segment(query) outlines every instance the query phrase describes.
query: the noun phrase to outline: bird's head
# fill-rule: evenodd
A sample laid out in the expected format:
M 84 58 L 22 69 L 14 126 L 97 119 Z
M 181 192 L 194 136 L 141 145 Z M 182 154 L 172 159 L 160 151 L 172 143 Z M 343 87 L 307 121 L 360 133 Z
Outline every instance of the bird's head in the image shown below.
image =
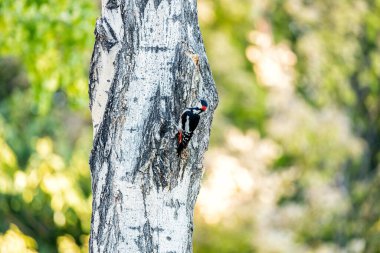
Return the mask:
M 201 113 L 207 110 L 208 105 L 206 101 L 202 99 L 201 99 L 197 105 L 197 109 L 199 110 L 199 113 Z

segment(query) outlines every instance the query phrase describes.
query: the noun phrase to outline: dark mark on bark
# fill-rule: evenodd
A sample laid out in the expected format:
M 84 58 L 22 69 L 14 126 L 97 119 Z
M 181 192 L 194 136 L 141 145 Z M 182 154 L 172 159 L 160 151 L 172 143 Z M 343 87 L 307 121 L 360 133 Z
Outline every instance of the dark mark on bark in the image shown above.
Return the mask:
M 125 241 L 125 238 L 121 232 L 120 223 L 120 212 L 122 209 L 122 194 L 120 190 L 118 190 L 117 194 L 115 197 L 115 204 L 113 207 L 113 213 L 111 221 L 112 223 L 112 229 L 106 233 L 105 234 L 105 242 L 106 248 L 111 248 L 115 246 L 113 245 L 112 244 L 113 238 L 119 238 L 122 240 L 120 241 Z
M 95 93 L 95 84 L 97 84 L 99 80 L 99 73 L 97 67 L 99 63 L 100 55 L 100 53 L 98 49 L 98 43 L 95 42 L 95 43 L 92 55 L 91 60 L 89 75 L 89 95 L 90 101 L 89 106 L 91 111 L 92 107 L 92 105 L 94 101 Z
M 169 203 L 165 203 L 165 205 L 171 208 L 174 208 L 174 217 L 177 221 L 178 217 L 178 212 L 181 206 L 181 205 L 185 205 L 186 204 L 182 203 L 177 199 L 174 201 L 172 198 Z
M 174 81 L 173 90 L 175 104 L 176 114 L 180 115 L 185 108 L 193 103 L 198 94 L 191 94 L 191 86 L 189 85 L 189 81 L 194 79 L 193 78 L 195 66 L 191 58 L 187 56 L 187 52 L 192 51 L 189 47 L 185 42 L 180 42 L 177 46 L 175 52 L 175 57 L 172 68 L 173 78 Z M 198 93 L 199 91 L 194 90 Z M 179 102 L 182 101 L 182 103 Z
M 144 14 L 145 10 L 147 3 L 148 5 L 149 0 L 139 0 L 141 1 L 136 1 L 136 5 L 137 5 L 140 11 L 142 17 Z
M 109 0 L 106 5 L 106 8 L 111 9 L 111 10 L 114 9 L 118 8 L 119 6 L 118 0 Z
M 123 196 L 121 191 L 119 190 L 118 189 L 117 194 L 115 197 L 115 202 L 119 204 L 122 203 L 123 199 Z
M 129 226 L 131 227 L 127 227 L 132 230 L 136 230 L 140 232 L 141 230 L 141 226 L 136 226 L 138 227 Z
M 143 231 L 140 234 L 135 241 L 136 244 L 141 252 L 154 252 L 153 249 L 153 243 L 152 230 L 149 221 L 147 220 L 143 227 Z
M 134 132 L 138 130 L 137 128 L 128 128 L 130 129 L 125 129 L 125 130 L 130 132 L 130 133 Z
M 157 53 L 160 52 L 165 52 L 169 50 L 169 48 L 167 47 L 151 46 L 153 47 L 141 47 L 141 49 L 145 51 Z
M 146 200 L 150 190 L 149 184 L 149 176 L 146 174 L 143 175 L 141 189 L 143 197 L 144 214 L 146 221 L 139 235 L 135 241 L 141 253 L 142 252 L 153 252 L 153 243 L 152 230 L 148 216 L 147 209 Z
M 95 34 L 97 41 L 99 41 L 102 46 L 102 48 L 108 52 L 110 51 L 112 47 L 118 43 L 117 37 L 113 29 L 107 20 L 108 19 L 103 18 L 99 18 L 96 23 Z
M 157 11 L 157 9 L 158 7 L 162 1 L 163 0 L 154 0 L 154 6 Z
M 161 232 L 166 231 L 160 227 L 153 227 L 152 230 L 154 232 Z
M 170 128 L 168 125 L 172 116 L 168 108 L 170 108 L 170 100 L 161 101 L 160 88 L 158 87 L 155 95 L 149 99 L 153 101 L 148 119 L 145 120 L 143 128 L 145 133 L 150 133 L 148 134 L 144 134 L 140 149 L 140 156 L 136 165 L 134 176 L 135 179 L 137 172 L 149 173 L 147 171 L 152 171 L 152 178 L 157 191 L 161 188 L 167 187 L 170 175 L 170 171 L 168 171 L 168 163 L 170 151 L 174 152 L 174 148 L 167 149 L 167 144 L 171 137 Z M 162 102 L 167 104 L 160 106 Z M 142 168 L 145 171 L 141 171 Z M 154 151 L 152 155 L 152 150 Z
M 112 198 L 111 197 L 112 191 L 111 186 L 112 188 L 112 183 L 111 181 L 113 177 L 114 173 L 114 171 L 109 168 L 107 172 L 105 183 L 101 193 L 100 198 L 103 202 L 100 204 L 99 202 L 99 208 L 98 206 L 99 214 L 99 219 L 102 221 L 106 221 L 107 217 L 107 214 L 110 209 L 109 208 L 112 202 Z M 104 222 L 100 224 L 99 225 L 97 236 L 98 240 L 102 241 L 106 241 L 107 236 L 106 229 L 106 222 Z M 106 235 L 106 237 L 103 236 Z

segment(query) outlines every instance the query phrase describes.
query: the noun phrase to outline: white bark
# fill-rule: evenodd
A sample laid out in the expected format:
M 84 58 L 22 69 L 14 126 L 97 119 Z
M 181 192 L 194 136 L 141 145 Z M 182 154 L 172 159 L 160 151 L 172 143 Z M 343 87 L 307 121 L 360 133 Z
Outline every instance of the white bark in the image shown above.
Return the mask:
M 95 30 L 96 40 L 91 65 L 89 91 L 94 130 L 94 142 L 90 160 L 92 176 L 93 204 L 89 252 L 192 252 L 193 211 L 203 172 L 202 160 L 209 141 L 209 132 L 213 113 L 217 104 L 217 94 L 205 53 L 197 19 L 196 0 L 102 0 L 102 17 L 98 19 Z M 209 109 L 203 116 L 187 150 L 188 158 L 178 158 L 176 154 L 175 124 L 184 108 L 196 104 L 201 97 L 209 101 Z

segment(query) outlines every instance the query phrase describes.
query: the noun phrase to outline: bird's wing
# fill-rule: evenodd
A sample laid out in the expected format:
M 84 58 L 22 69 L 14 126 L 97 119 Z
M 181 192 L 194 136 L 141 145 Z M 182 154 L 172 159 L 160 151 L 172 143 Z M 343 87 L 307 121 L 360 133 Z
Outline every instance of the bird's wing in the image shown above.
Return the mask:
M 189 126 L 190 132 L 193 132 L 196 128 L 199 122 L 200 118 L 201 117 L 197 114 L 191 114 L 190 117 L 190 124 Z

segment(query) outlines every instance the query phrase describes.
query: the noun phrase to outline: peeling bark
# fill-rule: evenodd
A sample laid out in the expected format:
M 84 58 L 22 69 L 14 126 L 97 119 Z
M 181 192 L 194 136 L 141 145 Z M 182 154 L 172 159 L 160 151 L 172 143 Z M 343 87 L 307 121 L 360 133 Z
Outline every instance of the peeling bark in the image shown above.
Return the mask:
M 102 0 L 102 16 L 97 20 L 95 32 L 96 39 L 90 69 L 89 93 L 94 133 L 93 147 L 90 157 L 93 198 L 90 242 L 89 247 L 91 252 L 192 252 L 193 212 L 203 172 L 202 162 L 204 153 L 208 145 L 212 116 L 218 102 L 216 89 L 207 60 L 197 20 L 196 0 L 177 1 L 169 0 Z M 187 149 L 187 158 L 178 158 L 176 154 L 176 124 L 182 111 L 187 107 L 195 105 L 200 98 L 206 99 L 209 104 L 208 110 L 202 117 L 198 127 Z

